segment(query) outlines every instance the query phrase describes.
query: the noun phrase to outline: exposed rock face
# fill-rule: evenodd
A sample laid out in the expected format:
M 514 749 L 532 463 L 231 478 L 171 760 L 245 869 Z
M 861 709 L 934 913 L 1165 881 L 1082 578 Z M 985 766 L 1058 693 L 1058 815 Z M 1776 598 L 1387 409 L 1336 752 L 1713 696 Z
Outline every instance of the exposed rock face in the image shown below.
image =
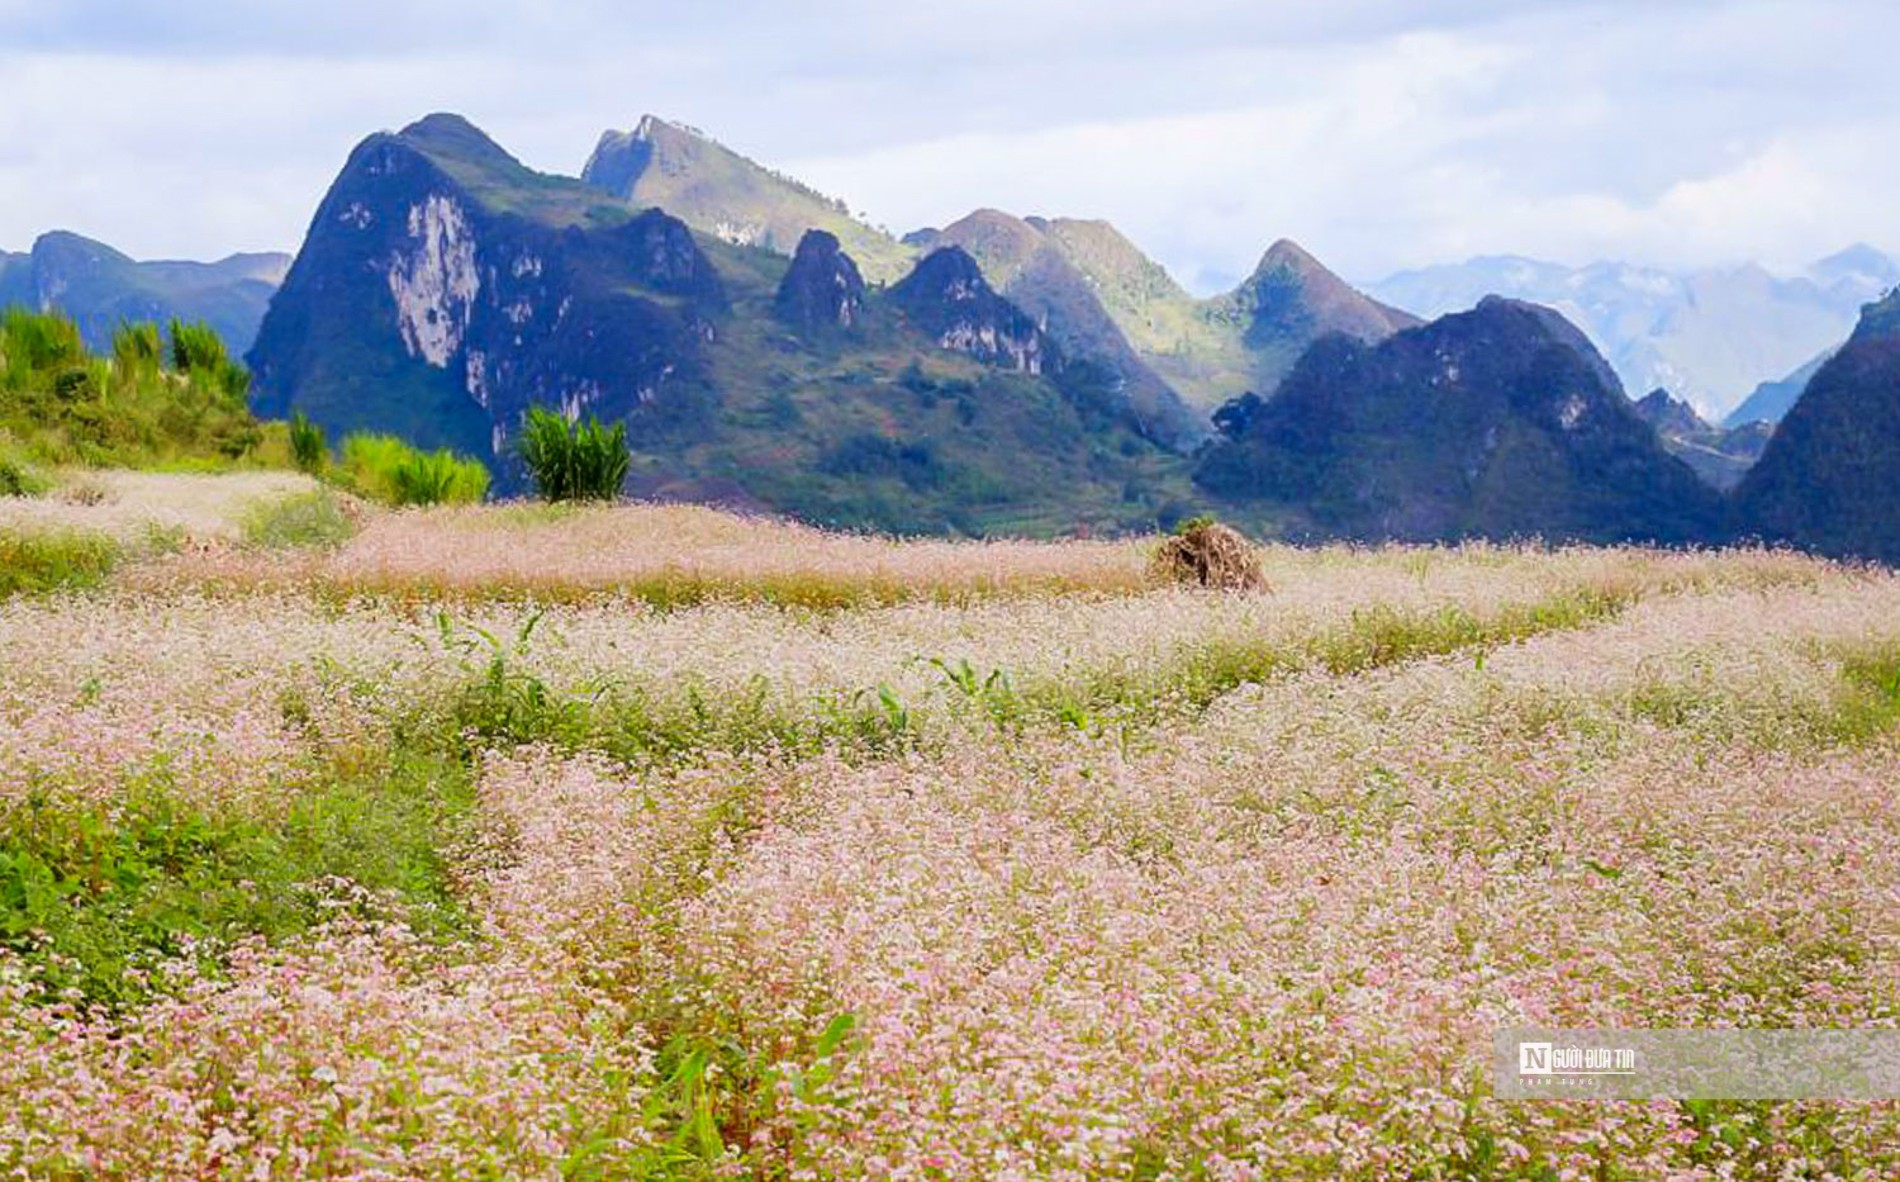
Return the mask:
M 1236 402 L 1220 417 L 1228 437 L 1204 454 L 1195 480 L 1225 498 L 1271 501 L 1307 517 L 1313 532 L 1369 539 L 1439 540 L 1467 537 L 1685 541 L 1709 538 L 1720 528 L 1720 500 L 1685 465 L 1665 452 L 1653 431 L 1638 418 L 1606 365 L 1580 333 L 1549 309 L 1492 298 L 1472 312 L 1450 316 L 1371 346 L 1339 334 L 1324 338 L 1306 352 L 1273 399 Z
M 950 246 L 934 251 L 918 264 L 911 274 L 890 289 L 890 299 L 915 325 L 932 335 L 941 347 L 970 355 L 983 362 L 1038 375 L 1054 363 L 1054 351 L 1041 327 L 1019 308 L 991 288 L 974 259 L 960 247 Z
M 1738 514 L 1742 527 L 1772 541 L 1785 541 L 1833 555 L 1900 563 L 1900 290 L 1865 308 L 1851 340 L 1817 372 L 1781 423 L 1761 459 L 1738 489 Z
M 210 324 L 237 354 L 249 348 L 270 299 L 290 262 L 289 256 L 276 254 L 240 254 L 212 263 L 181 261 L 138 262 L 107 245 L 59 230 L 41 236 L 28 254 L 0 254 L 0 307 L 16 304 L 45 311 L 58 309 L 74 319 L 88 345 L 96 351 L 108 350 L 114 329 L 124 321 L 202 320 Z
M 259 409 L 273 415 L 300 409 L 334 433 L 361 428 L 396 431 L 424 445 L 447 445 L 492 459 L 503 454 L 526 407 L 538 403 L 615 419 L 662 397 L 667 387 L 699 372 L 702 346 L 726 302 L 719 279 L 684 225 L 658 211 L 590 220 L 581 185 L 531 173 L 463 120 L 436 115 L 395 135 L 374 135 L 357 148 L 319 209 L 305 244 L 263 325 L 252 356 Z M 515 200 L 490 204 L 494 194 L 507 191 Z
M 779 286 L 773 308 L 779 319 L 808 339 L 832 332 L 848 332 L 859 324 L 864 310 L 865 284 L 853 260 L 843 252 L 835 235 L 814 229 L 804 234 L 791 264 Z

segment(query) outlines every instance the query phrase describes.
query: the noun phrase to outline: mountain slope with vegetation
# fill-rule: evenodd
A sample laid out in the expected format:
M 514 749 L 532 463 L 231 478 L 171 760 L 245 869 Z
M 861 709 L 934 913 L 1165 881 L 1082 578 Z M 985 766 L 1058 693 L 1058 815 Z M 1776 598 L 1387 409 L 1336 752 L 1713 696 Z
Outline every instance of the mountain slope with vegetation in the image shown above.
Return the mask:
M 845 203 L 744 157 L 697 130 L 647 115 L 630 131 L 606 131 L 580 174 L 583 180 L 638 208 L 659 207 L 697 229 L 734 244 L 754 246 L 789 257 L 808 228 L 833 233 L 872 283 L 893 282 L 908 271 L 915 253 L 888 234 L 855 219 Z
M 1371 346 L 1336 334 L 1309 348 L 1272 400 L 1251 397 L 1228 404 L 1217 418 L 1226 437 L 1203 454 L 1195 476 L 1202 488 L 1236 503 L 1264 502 L 1300 516 L 1311 535 L 1424 541 L 1525 536 L 1593 541 L 1645 540 L 1679 542 L 1706 540 L 1720 529 L 1720 499 L 1687 466 L 1669 454 L 1627 401 L 1608 366 L 1577 330 L 1549 309 L 1492 297 L 1470 313 L 1452 315 Z
M 904 282 L 883 290 L 851 284 L 859 265 L 839 243 L 809 238 L 799 266 L 770 251 L 695 232 L 661 209 L 634 212 L 587 183 L 531 172 L 463 119 L 434 115 L 396 134 L 373 135 L 356 150 L 324 202 L 253 352 L 261 408 L 278 415 L 300 410 L 332 431 L 374 429 L 486 458 L 503 490 L 522 487 L 512 442 L 530 405 L 626 424 L 633 453 L 629 492 L 779 510 L 824 523 L 912 532 L 1033 533 L 1141 528 L 1186 512 L 1193 494 L 1179 461 L 1147 439 L 1112 373 L 1054 349 L 1034 319 L 992 290 L 960 251 L 928 256 Z
M 1900 562 L 1900 368 L 1900 289 L 1866 307 L 1851 339 L 1818 371 L 1782 421 L 1763 456 L 1738 489 L 1738 514 L 1745 527 L 1772 541 L 1785 541 L 1826 554 Z
M 1632 405 L 1637 414 L 1656 431 L 1665 448 L 1690 466 L 1707 484 L 1724 491 L 1732 490 L 1759 458 L 1773 432 L 1772 423 L 1752 421 L 1733 426 L 1719 426 L 1708 423 L 1686 402 L 1659 388 Z

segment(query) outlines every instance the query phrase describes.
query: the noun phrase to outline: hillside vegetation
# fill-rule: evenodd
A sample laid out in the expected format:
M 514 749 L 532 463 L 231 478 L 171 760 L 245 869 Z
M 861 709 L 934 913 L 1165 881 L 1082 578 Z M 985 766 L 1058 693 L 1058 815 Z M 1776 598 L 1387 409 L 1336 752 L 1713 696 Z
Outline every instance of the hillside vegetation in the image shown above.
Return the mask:
M 109 356 L 89 353 L 74 322 L 63 315 L 13 308 L 0 315 L 0 484 L 0 493 L 25 491 L 19 473 L 59 465 L 109 467 L 289 465 L 284 436 L 254 418 L 247 404 L 249 374 L 229 356 L 217 334 L 203 324 L 124 324 L 114 333 Z

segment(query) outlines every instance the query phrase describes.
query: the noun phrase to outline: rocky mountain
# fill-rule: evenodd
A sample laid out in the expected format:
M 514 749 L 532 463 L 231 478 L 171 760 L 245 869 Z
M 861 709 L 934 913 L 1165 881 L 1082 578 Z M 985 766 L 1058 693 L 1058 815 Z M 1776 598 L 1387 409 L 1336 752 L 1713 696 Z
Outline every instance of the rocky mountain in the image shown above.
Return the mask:
M 1707 431 L 1709 426 L 1688 402 L 1674 398 L 1666 389 L 1658 388 L 1632 404 L 1638 416 L 1661 435 L 1687 435 Z
M 965 353 L 983 362 L 1028 374 L 1040 374 L 1058 364 L 1051 342 L 1035 319 L 991 288 L 974 259 L 955 245 L 932 250 L 906 278 L 890 289 L 891 302 L 916 326 L 932 336 L 941 348 Z
M 630 132 L 606 131 L 580 174 L 583 180 L 639 208 L 660 207 L 694 227 L 731 244 L 753 246 L 790 256 L 807 229 L 821 229 L 835 236 L 872 283 L 892 282 L 909 271 L 915 251 L 853 216 L 846 204 L 740 155 L 697 130 L 647 115 Z
M 1790 372 L 1849 334 L 1861 304 L 1884 293 L 1898 265 L 1870 247 L 1855 247 L 1813 265 L 1802 275 L 1780 278 L 1756 266 L 1677 272 L 1608 262 L 1577 268 L 1517 257 L 1491 257 L 1397 274 L 1365 288 L 1379 298 L 1431 317 L 1468 308 L 1486 295 L 1497 294 L 1554 306 L 1577 324 L 1600 346 L 1629 389 L 1669 388 L 1713 422 L 1726 418 L 1766 378 Z
M 1254 277 L 1234 292 L 1205 301 L 1192 297 L 1107 222 L 1018 216 L 983 208 L 946 227 L 917 230 L 899 240 L 853 216 L 846 205 L 724 147 L 703 133 L 647 115 L 632 132 L 606 132 L 583 171 L 584 180 L 636 207 L 656 206 L 725 242 L 790 254 L 807 228 L 834 235 L 873 286 L 897 281 L 924 255 L 942 246 L 958 246 L 976 260 L 993 288 L 1032 314 L 1070 357 L 1091 359 L 1111 372 L 1151 438 L 1186 451 L 1207 438 L 1209 412 L 1246 389 L 1270 391 L 1305 346 L 1327 331 L 1344 331 L 1371 341 L 1415 320 L 1358 294 L 1289 242 L 1272 249 Z
M 1203 453 L 1194 478 L 1204 489 L 1235 504 L 1266 504 L 1285 516 L 1294 532 L 1365 539 L 1435 540 L 1538 535 L 1547 539 L 1688 541 L 1707 538 L 1720 528 L 1721 498 L 1661 444 L 1624 395 L 1615 374 L 1583 335 L 1552 309 L 1491 297 L 1476 308 L 1369 344 L 1335 333 L 1309 347 L 1271 399 L 1247 398 L 1228 404 L 1217 417 L 1224 438 Z
M 844 251 L 835 235 L 816 229 L 806 231 L 778 288 L 774 300 L 774 310 L 780 319 L 805 338 L 818 338 L 828 333 L 849 333 L 862 321 L 867 289 L 855 263 Z
M 1848 344 L 1822 365 L 1782 421 L 1763 456 L 1738 489 L 1737 515 L 1744 527 L 1771 541 L 1784 541 L 1832 555 L 1900 562 L 1900 419 L 1900 290 L 1866 307 Z
M 0 306 L 21 305 L 44 311 L 57 309 L 75 319 L 90 349 L 108 351 L 114 329 L 123 321 L 202 320 L 212 325 L 237 353 L 249 348 L 271 297 L 289 265 L 290 257 L 282 254 L 237 254 L 213 263 L 182 261 L 136 261 L 105 244 L 60 230 L 40 236 L 27 254 L 0 253 Z
M 864 283 L 857 262 L 834 234 L 802 232 L 793 259 L 696 231 L 664 209 L 636 210 L 585 182 L 530 171 L 464 119 L 441 114 L 359 144 L 324 200 L 251 354 L 261 412 L 304 411 L 335 434 L 356 429 L 392 431 L 425 446 L 449 446 L 490 461 L 504 490 L 521 486 L 510 443 L 527 407 L 539 404 L 627 423 L 634 452 L 631 492 L 776 509 L 824 523 L 912 532 L 1055 533 L 1078 527 L 1111 530 L 1153 523 L 1193 495 L 1179 460 L 1142 436 L 1122 389 L 1093 365 L 1065 360 L 1034 319 L 995 291 L 960 250 L 937 251 L 886 290 Z
M 1777 425 L 1799 398 L 1815 374 L 1839 349 L 1835 346 L 1826 350 L 1784 378 L 1759 384 L 1741 404 L 1724 419 L 1724 425 L 1733 428 L 1756 422 Z
M 1116 373 L 1133 408 L 1152 438 L 1187 451 L 1208 435 L 1206 415 L 1193 412 L 1141 356 L 1102 302 L 1099 278 L 1083 271 L 1072 257 L 1071 239 L 1057 229 L 1059 223 L 1039 218 L 1023 219 L 987 208 L 975 212 L 945 228 L 907 235 L 906 242 L 924 249 L 957 246 L 977 262 L 990 284 L 1036 318 L 1070 356 L 1095 359 Z
M 908 242 L 961 245 L 978 259 L 995 285 L 1044 319 L 1071 347 L 1125 360 L 1124 369 L 1172 390 L 1200 418 L 1195 425 L 1204 433 L 1207 414 L 1245 391 L 1270 393 L 1305 348 L 1322 335 L 1338 331 L 1370 343 L 1419 322 L 1408 314 L 1380 304 L 1355 291 L 1296 244 L 1282 240 L 1269 248 L 1251 277 L 1232 292 L 1201 300 L 1191 295 L 1107 222 L 1070 219 L 1019 218 L 983 209 L 950 226 L 909 235 Z
M 1355 290 L 1297 244 L 1283 239 L 1270 246 L 1251 276 L 1233 291 L 1208 303 L 1207 314 L 1216 323 L 1238 329 L 1248 359 L 1253 390 L 1269 395 L 1311 342 L 1336 332 L 1369 344 L 1421 323 L 1417 317 L 1373 300 Z
M 1666 449 L 1689 465 L 1705 482 L 1722 491 L 1732 490 L 1759 458 L 1773 432 L 1772 424 L 1751 421 L 1731 428 L 1706 423 L 1687 402 L 1672 397 L 1667 390 L 1658 389 L 1633 404 L 1636 414 L 1655 430 Z

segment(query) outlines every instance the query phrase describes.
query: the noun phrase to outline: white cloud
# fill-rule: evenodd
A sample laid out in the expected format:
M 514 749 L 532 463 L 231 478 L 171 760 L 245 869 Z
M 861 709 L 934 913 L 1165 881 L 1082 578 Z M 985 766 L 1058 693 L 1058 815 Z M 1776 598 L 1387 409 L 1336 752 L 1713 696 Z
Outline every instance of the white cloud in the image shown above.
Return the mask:
M 534 167 L 574 173 L 599 132 L 652 110 L 706 127 L 731 145 L 810 180 L 900 230 L 990 204 L 1024 212 L 1109 217 L 1187 280 L 1203 288 L 1245 272 L 1274 237 L 1295 236 L 1348 275 L 1484 252 L 1692 264 L 1756 256 L 1786 267 L 1859 238 L 1900 249 L 1890 75 L 1900 13 L 1880 1 L 1578 0 L 1532 7 L 1498 0 L 1339 0 L 1325 7 L 1285 0 L 972 0 L 930 7 L 857 0 L 704 4 L 583 2 L 541 6 L 533 17 L 498 0 L 342 0 L 320 7 L 219 2 L 159 9 L 127 0 L 32 6 L 0 0 L 0 247 L 20 248 L 47 227 L 74 227 L 142 255 L 199 255 L 294 244 L 348 149 L 364 135 L 442 108 L 463 111 Z

